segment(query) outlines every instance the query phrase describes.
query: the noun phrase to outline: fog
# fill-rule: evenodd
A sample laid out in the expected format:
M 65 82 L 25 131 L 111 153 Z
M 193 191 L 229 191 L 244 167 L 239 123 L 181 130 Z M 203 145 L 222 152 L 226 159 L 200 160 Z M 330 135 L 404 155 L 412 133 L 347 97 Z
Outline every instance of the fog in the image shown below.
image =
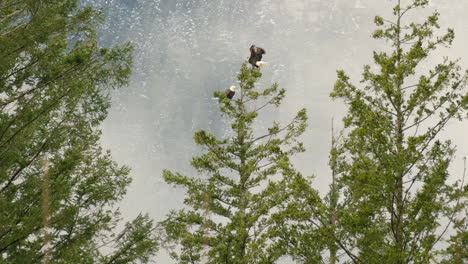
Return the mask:
M 103 45 L 112 45 L 131 40 L 135 46 L 135 66 L 130 85 L 112 93 L 113 105 L 103 127 L 103 145 L 111 150 L 116 160 L 131 167 L 133 181 L 121 206 L 124 216 L 131 218 L 141 212 L 147 212 L 157 220 L 162 219 L 167 212 L 182 205 L 183 190 L 166 185 L 161 178 L 162 169 L 168 169 L 190 175 L 195 175 L 189 164 L 191 157 L 202 150 L 191 140 L 195 130 L 204 129 L 221 136 L 229 132 L 226 121 L 219 114 L 216 101 L 211 99 L 214 90 L 223 90 L 236 83 L 236 75 L 242 63 L 249 55 L 249 46 L 255 44 L 266 49 L 265 61 L 270 63 L 262 69 L 264 76 L 260 85 L 265 86 L 276 82 L 288 91 L 284 102 L 277 110 L 265 112 L 259 118 L 259 130 L 273 120 L 288 121 L 300 108 L 306 108 L 309 116 L 308 129 L 301 139 L 308 150 L 294 158 L 295 167 L 305 175 L 315 175 L 315 188 L 325 193 L 331 180 L 328 165 L 332 120 L 336 131 L 342 128 L 341 120 L 346 110 L 342 100 L 332 101 L 328 96 L 336 79 L 336 69 L 343 69 L 350 75 L 355 84 L 359 84 L 361 70 L 364 64 L 371 63 L 372 51 L 384 48 L 385 42 L 369 38 L 374 28 L 373 19 L 376 14 L 391 19 L 391 10 L 394 0 L 203 0 L 87 0 L 83 3 L 94 5 L 102 9 L 108 20 L 101 28 Z M 413 18 L 417 20 L 437 9 L 441 14 L 441 30 L 450 27 L 455 29 L 456 37 L 452 48 L 439 50 L 427 63 L 441 62 L 443 56 L 462 59 L 461 64 L 467 66 L 468 20 L 467 22 L 468 0 L 434 0 L 424 13 L 413 13 Z M 451 169 L 453 179 L 460 177 L 463 169 L 462 157 L 468 155 L 468 142 L 464 138 L 468 130 L 468 124 L 452 121 L 442 136 L 452 139 L 458 150 Z

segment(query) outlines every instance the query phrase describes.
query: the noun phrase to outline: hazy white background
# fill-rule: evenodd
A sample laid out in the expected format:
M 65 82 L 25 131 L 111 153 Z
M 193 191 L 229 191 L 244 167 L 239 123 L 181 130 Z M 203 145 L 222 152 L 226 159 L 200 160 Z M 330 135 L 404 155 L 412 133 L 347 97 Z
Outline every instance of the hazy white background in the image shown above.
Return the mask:
M 124 216 L 133 217 L 141 212 L 147 212 L 157 220 L 162 219 L 167 212 L 182 205 L 183 190 L 166 185 L 161 178 L 161 171 L 165 168 L 191 175 L 195 175 L 189 163 L 192 156 L 201 151 L 192 141 L 193 132 L 198 129 L 206 129 L 220 136 L 228 133 L 227 122 L 221 118 L 215 101 L 211 99 L 213 92 L 236 84 L 236 76 L 241 64 L 249 55 L 249 45 L 255 44 L 266 49 L 264 60 L 271 63 L 262 69 L 264 77 L 260 85 L 268 85 L 274 82 L 287 89 L 287 97 L 279 109 L 266 112 L 259 119 L 259 128 L 266 127 L 270 120 L 289 120 L 301 108 L 307 108 L 310 125 L 302 138 L 307 151 L 293 159 L 297 169 L 305 175 L 316 175 L 315 187 L 325 194 L 330 182 L 330 172 L 327 164 L 331 133 L 331 121 L 334 117 L 336 130 L 342 127 L 341 122 L 345 109 L 342 101 L 332 101 L 328 96 L 336 79 L 336 69 L 344 69 L 351 77 L 355 84 L 359 83 L 361 70 L 364 64 L 371 63 L 372 51 L 386 47 L 383 41 L 371 39 L 370 35 L 375 28 L 373 21 L 375 14 L 389 19 L 396 0 L 104 0 L 83 0 L 83 3 L 95 5 L 103 10 L 108 19 L 102 28 L 102 41 L 106 46 L 132 40 L 136 47 L 134 73 L 130 86 L 113 93 L 113 106 L 103 128 L 103 145 L 111 150 L 116 160 L 132 167 L 133 182 L 122 205 Z M 443 56 L 462 59 L 460 64 L 468 66 L 468 0 L 434 0 L 425 11 L 413 14 L 414 20 L 423 19 L 430 12 L 437 10 L 441 13 L 441 30 L 450 27 L 455 28 L 456 38 L 452 48 L 440 50 L 427 63 L 442 61 Z M 453 178 L 460 177 L 463 169 L 462 156 L 468 156 L 468 124 L 453 121 L 444 132 L 444 137 L 451 138 L 459 148 L 452 167 Z M 163 264 L 168 260 L 160 256 Z

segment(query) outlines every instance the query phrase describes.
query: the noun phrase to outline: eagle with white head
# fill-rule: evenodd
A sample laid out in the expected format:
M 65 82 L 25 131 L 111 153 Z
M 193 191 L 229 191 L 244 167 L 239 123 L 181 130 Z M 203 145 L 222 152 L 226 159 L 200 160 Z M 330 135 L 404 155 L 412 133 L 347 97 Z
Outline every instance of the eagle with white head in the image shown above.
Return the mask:
M 235 86 L 231 86 L 231 87 L 226 90 L 225 90 L 224 94 L 228 99 L 232 99 L 235 94 L 237 88 Z

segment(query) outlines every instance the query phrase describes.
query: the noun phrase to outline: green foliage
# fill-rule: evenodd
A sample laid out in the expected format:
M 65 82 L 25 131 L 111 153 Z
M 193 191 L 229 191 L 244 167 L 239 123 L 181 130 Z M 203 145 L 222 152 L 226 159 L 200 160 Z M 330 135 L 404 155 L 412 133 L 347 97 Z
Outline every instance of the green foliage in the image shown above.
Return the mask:
M 166 238 L 165 244 L 171 251 L 171 256 L 180 263 L 273 263 L 281 256 L 288 253 L 280 236 L 281 219 L 285 219 L 283 211 L 293 196 L 293 184 L 303 178 L 290 164 L 290 156 L 304 151 L 302 144 L 296 140 L 305 130 L 307 117 L 305 110 L 300 110 L 290 123 L 283 125 L 275 123 L 261 135 L 256 135 L 253 128 L 256 119 L 261 112 L 266 110 L 268 106 L 278 106 L 285 95 L 285 90 L 279 88 L 277 84 L 262 90 L 255 87 L 255 83 L 261 76 L 260 69 L 248 67 L 244 62 L 238 76 L 240 90 L 232 101 L 215 91 L 215 96 L 219 97 L 221 114 L 231 120 L 232 136 L 220 139 L 205 130 L 195 132 L 194 139 L 204 150 L 203 154 L 193 157 L 191 164 L 198 172 L 197 176 L 191 177 L 165 170 L 163 174 L 165 182 L 186 188 L 185 209 L 171 212 L 161 224 L 165 227 Z
M 329 263 L 387 263 L 391 264 L 416 263 L 464 263 L 466 259 L 466 223 L 466 218 L 459 216 L 466 208 L 467 188 L 463 180 L 450 185 L 448 168 L 454 156 L 454 148 L 449 140 L 443 141 L 437 137 L 451 119 L 465 119 L 468 100 L 467 72 L 462 72 L 456 61 L 444 60 L 426 73 L 422 73 L 421 62 L 428 58 L 432 51 L 441 46 L 450 46 L 454 38 L 454 32 L 450 29 L 441 36 L 434 36 L 438 27 L 438 13 L 434 13 L 421 23 L 402 23 L 406 14 L 414 9 L 425 7 L 429 1 L 412 0 L 410 5 L 403 7 L 399 1 L 394 10 L 395 20 L 391 21 L 378 16 L 373 19 L 378 28 L 373 34 L 374 38 L 387 41 L 392 47 L 390 52 L 373 52 L 374 65 L 364 65 L 361 83 L 355 86 L 343 70 L 336 71 L 338 78 L 331 94 L 333 98 L 344 99 L 349 111 L 343 120 L 345 130 L 338 136 L 333 138 L 330 159 L 333 181 L 329 192 L 322 202 L 308 181 L 299 181 L 295 187 L 295 202 L 287 205 L 295 209 L 286 214 L 284 227 L 281 231 L 294 259 L 302 263 L 318 263 L 317 253 L 327 254 Z M 440 243 L 445 240 L 449 243 Z
M 328 201 L 328 214 L 336 220 L 325 224 L 332 232 L 335 243 L 353 263 L 431 263 L 440 261 L 441 256 L 436 249 L 443 246 L 440 242 L 447 237 L 465 203 L 467 193 L 459 183 L 453 184 L 448 183 L 448 168 L 454 156 L 454 148 L 449 140 L 445 141 L 438 139 L 439 134 L 451 119 L 465 119 L 468 99 L 466 83 L 468 75 L 455 62 L 446 58 L 426 73 L 421 73 L 421 62 L 427 58 L 433 50 L 441 46 L 450 46 L 454 38 L 454 32 L 450 29 L 440 36 L 435 36 L 438 25 L 439 13 L 435 13 L 421 23 L 403 23 L 405 15 L 415 9 L 425 7 L 429 1 L 412 0 L 408 6 L 400 5 L 400 0 L 394 9 L 395 21 L 390 21 L 378 16 L 374 20 L 378 28 L 372 37 L 386 41 L 392 45 L 392 52 L 374 52 L 374 65 L 365 65 L 360 86 L 354 86 L 343 70 L 337 71 L 338 79 L 330 96 L 344 100 L 348 107 L 348 113 L 343 121 L 346 133 L 339 144 L 332 149 L 330 164 L 336 176 Z
M 447 257 L 440 263 L 447 264 L 465 264 L 468 260 L 468 253 L 466 249 L 468 246 L 468 223 L 466 215 L 464 218 L 458 219 L 455 222 L 456 234 L 451 237 L 449 241 L 449 246 L 442 253 Z
M 153 223 L 146 217 L 139 217 L 129 224 L 121 236 L 112 238 L 113 231 L 120 219 L 115 203 L 121 200 L 130 181 L 128 175 L 129 169 L 112 161 L 111 156 L 99 147 L 100 132 L 98 126 L 105 119 L 110 103 L 108 88 L 116 88 L 126 84 L 130 75 L 132 63 L 132 47 L 129 43 L 110 48 L 98 47 L 96 27 L 102 19 L 101 13 L 89 7 L 78 8 L 77 0 L 23 1 L 6 0 L 0 2 L 0 119 L 0 263 L 34 263 L 51 261 L 55 263 L 123 263 L 146 262 L 155 250 L 155 237 L 149 231 Z M 104 243 L 115 246 L 115 253 L 108 249 L 109 257 L 97 249 Z M 48 242 L 51 249 L 46 249 Z

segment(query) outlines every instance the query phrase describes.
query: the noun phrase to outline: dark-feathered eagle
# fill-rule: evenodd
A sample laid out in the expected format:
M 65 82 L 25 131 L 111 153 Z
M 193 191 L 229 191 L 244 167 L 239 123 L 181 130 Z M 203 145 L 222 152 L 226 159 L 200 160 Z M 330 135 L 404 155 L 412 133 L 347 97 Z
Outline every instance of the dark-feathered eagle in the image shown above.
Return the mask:
M 235 94 L 236 88 L 235 86 L 231 86 L 231 87 L 224 91 L 224 94 L 227 98 L 232 99 Z
M 265 51 L 263 48 L 257 47 L 254 45 L 253 44 L 250 48 L 251 54 L 249 59 L 249 63 L 254 67 L 258 67 L 264 65 L 262 64 L 266 64 L 262 61 L 261 62 L 262 56 L 262 55 L 267 53 Z

